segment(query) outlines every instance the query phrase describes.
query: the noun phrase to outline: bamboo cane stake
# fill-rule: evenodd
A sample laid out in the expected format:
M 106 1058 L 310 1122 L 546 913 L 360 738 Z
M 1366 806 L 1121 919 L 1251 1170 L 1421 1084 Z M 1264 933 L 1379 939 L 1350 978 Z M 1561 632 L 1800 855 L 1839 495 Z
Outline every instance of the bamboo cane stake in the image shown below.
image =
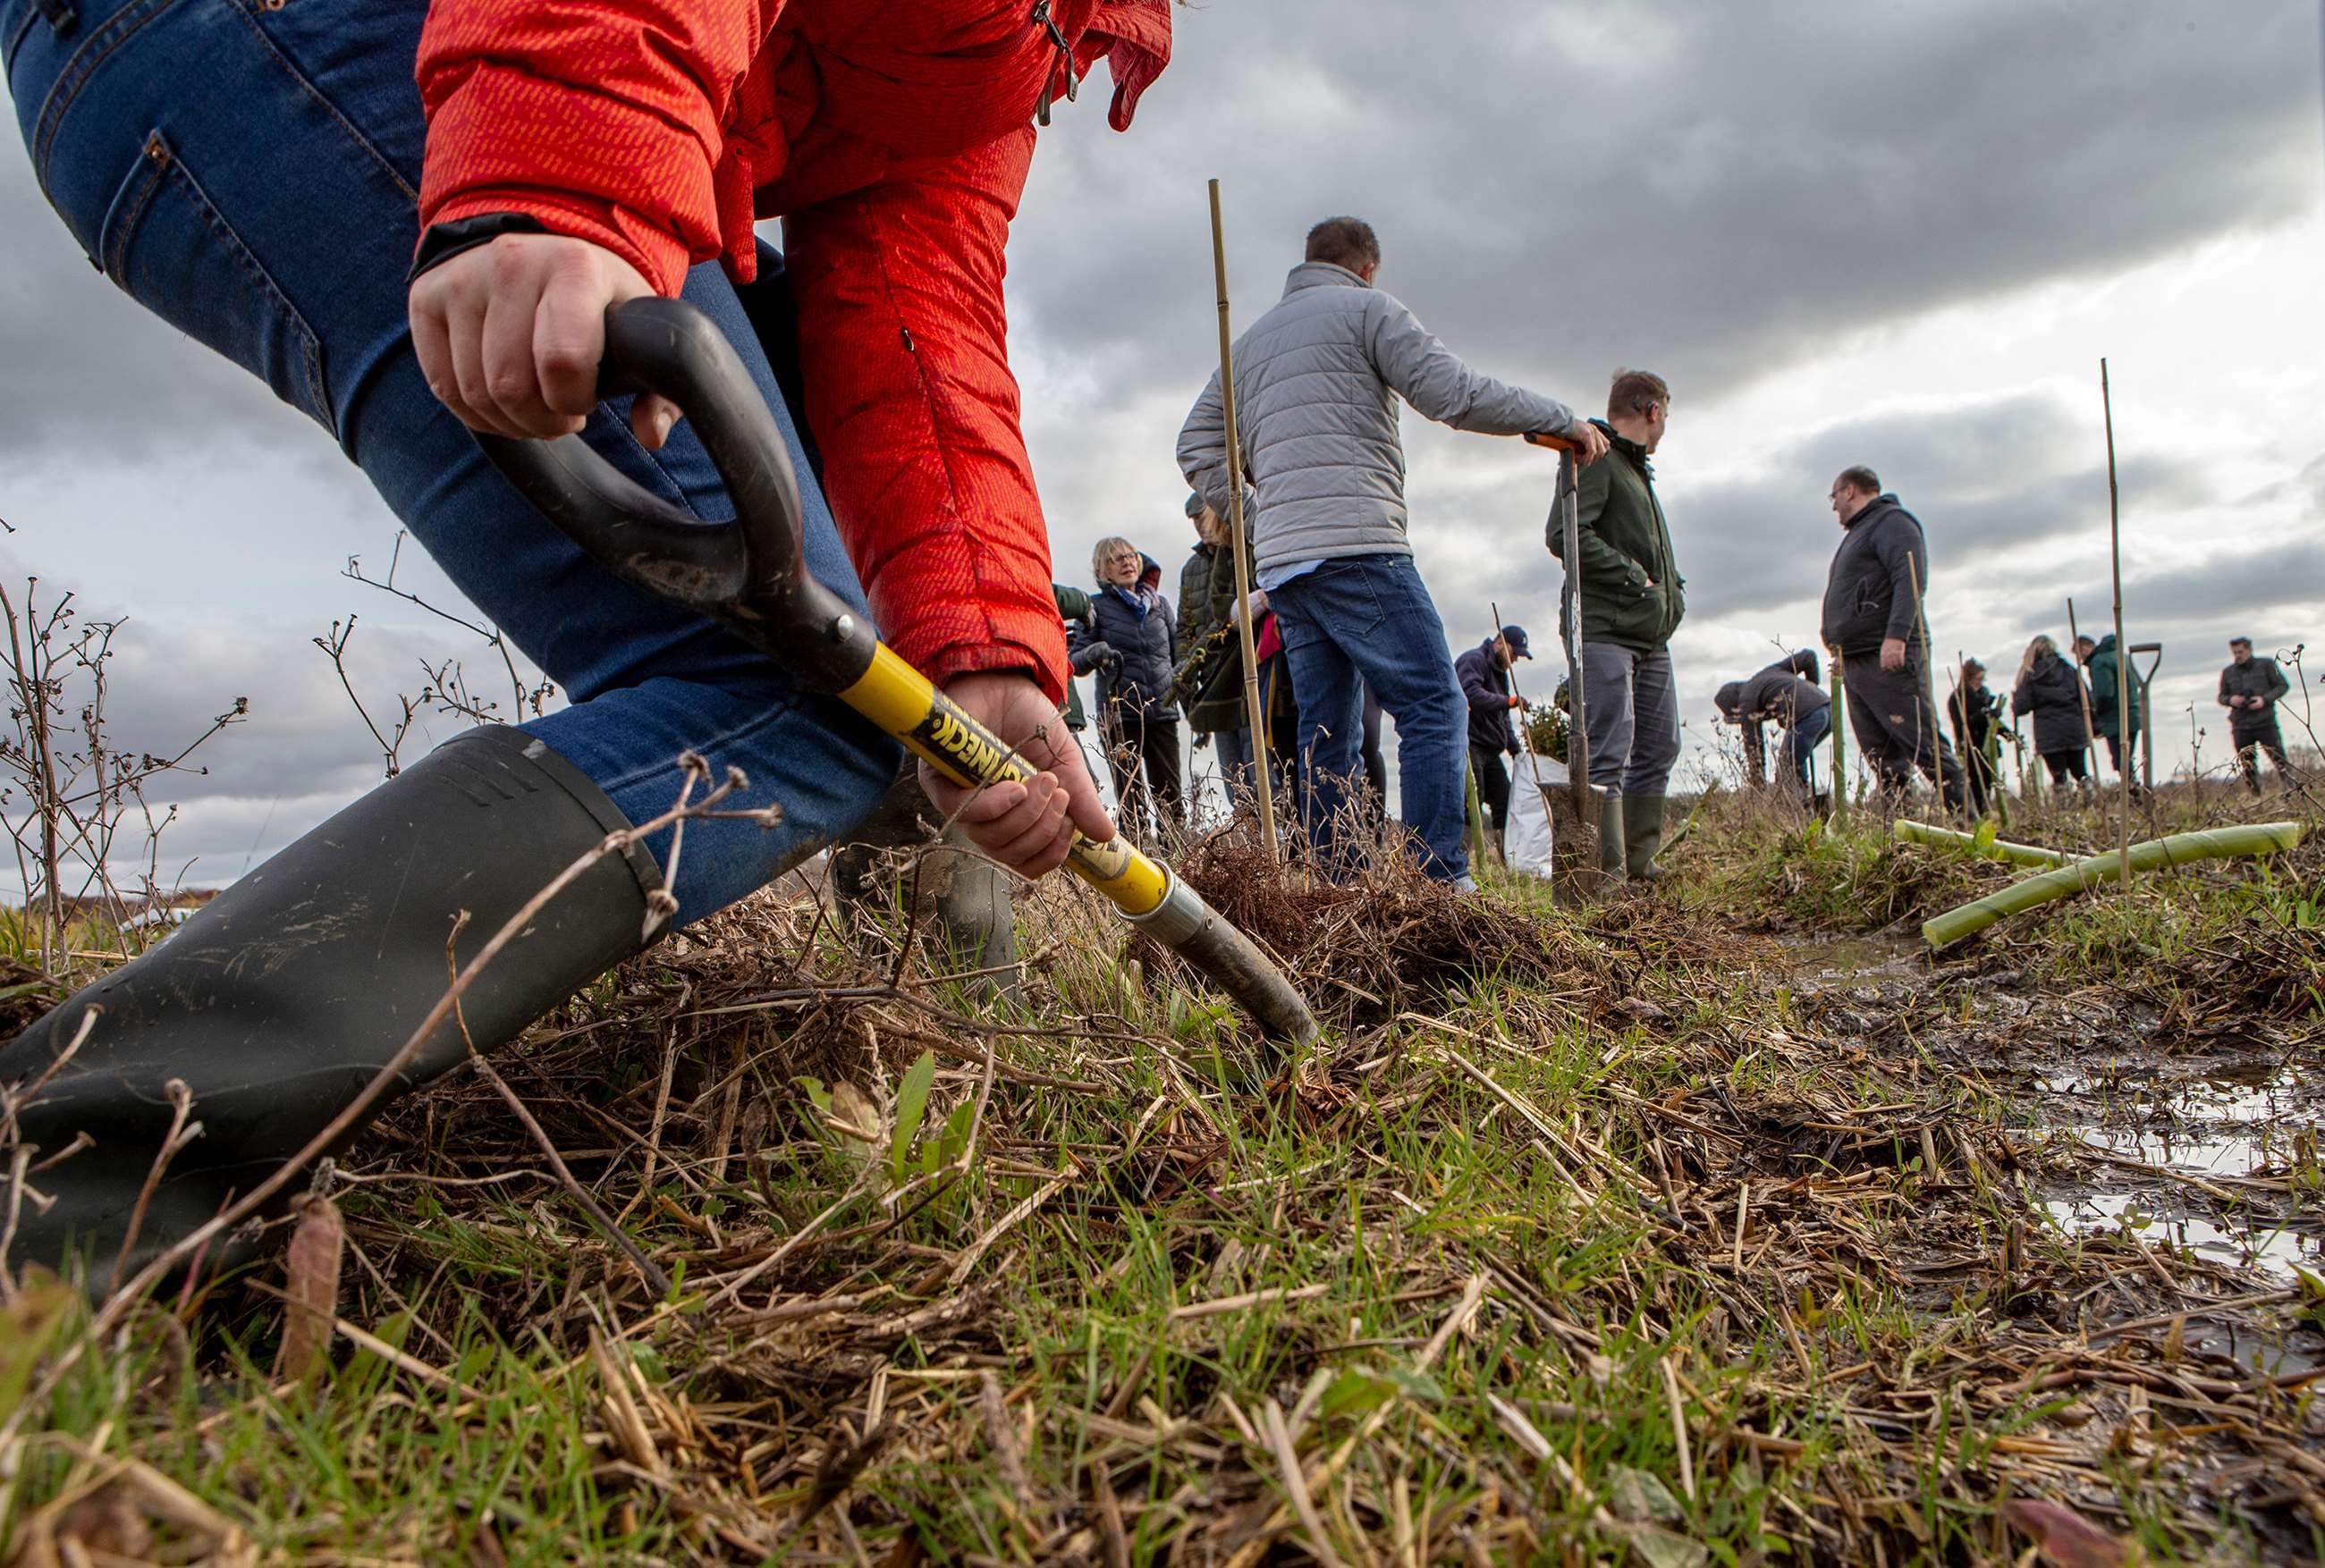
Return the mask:
M 1244 481 L 1234 379 L 1228 291 L 1218 180 L 1209 180 L 1209 198 L 1214 254 L 1220 367 L 1219 373 L 1228 470 L 1230 528 L 1235 567 L 1237 630 L 1244 669 L 1246 718 L 1251 739 L 1252 773 L 1264 847 L 1271 861 L 1281 862 L 1266 744 L 1265 711 L 1261 700 L 1250 602 L 1250 560 L 1243 504 Z
M 2125 632 L 2120 559 L 2119 503 L 2115 446 L 2112 430 L 2111 395 L 2105 356 L 2099 362 L 2106 436 L 2110 513 L 2110 542 L 2117 695 L 2119 800 L 2118 805 L 2118 849 L 2122 890 L 2127 897 L 2132 890 L 2129 828 L 2135 762 L 2130 729 L 2134 717 L 2130 698 L 2130 654 Z
M 1831 729 L 1833 760 L 1832 768 L 1832 816 L 1837 822 L 1845 816 L 1848 801 L 1845 732 L 1848 723 L 1843 662 L 1843 657 L 1837 647 L 1829 650 L 1832 678 L 1831 706 L 1835 715 Z

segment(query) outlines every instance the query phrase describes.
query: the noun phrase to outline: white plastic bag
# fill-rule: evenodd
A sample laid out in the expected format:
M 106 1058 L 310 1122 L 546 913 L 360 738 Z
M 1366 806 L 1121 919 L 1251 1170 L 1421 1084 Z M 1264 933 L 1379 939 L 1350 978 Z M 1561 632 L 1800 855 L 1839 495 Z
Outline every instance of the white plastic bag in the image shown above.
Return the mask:
M 1528 758 L 1523 755 L 1511 761 L 1512 778 L 1508 819 L 1504 836 L 1504 857 L 1508 869 L 1516 873 L 1547 878 L 1552 875 L 1552 833 L 1542 789 L 1567 789 L 1570 779 L 1564 764 L 1546 757 Z M 1535 768 L 1538 763 L 1541 788 L 1537 788 Z

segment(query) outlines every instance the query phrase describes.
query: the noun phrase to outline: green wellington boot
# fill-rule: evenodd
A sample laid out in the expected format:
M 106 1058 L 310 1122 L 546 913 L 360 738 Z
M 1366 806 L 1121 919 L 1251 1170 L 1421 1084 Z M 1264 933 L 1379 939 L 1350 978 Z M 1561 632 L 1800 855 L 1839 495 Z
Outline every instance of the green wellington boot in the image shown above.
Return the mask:
M 81 1259 L 92 1292 L 126 1278 L 283 1166 L 340 1113 L 409 1038 L 448 987 L 447 942 L 459 912 L 468 913 L 456 951 L 465 963 L 558 873 L 629 822 L 595 783 L 533 734 L 488 725 L 461 734 L 317 827 L 227 890 L 153 948 L 67 1000 L 0 1050 L 0 1080 L 16 1096 L 16 1137 L 31 1156 L 12 1192 L 8 1151 L 0 1147 L 0 1212 L 20 1218 L 9 1262 L 66 1269 Z M 637 846 L 597 862 L 535 918 L 471 983 L 461 1002 L 468 1034 L 481 1052 L 503 1045 L 571 992 L 643 946 L 649 894 L 662 884 L 653 859 Z M 468 1054 L 459 1026 L 448 1016 L 371 1111 L 447 1070 Z M 148 1200 L 140 1196 L 173 1121 L 172 1082 L 184 1084 L 201 1130 L 169 1164 Z M 199 1251 L 205 1272 L 255 1255 L 253 1227 L 245 1224 Z M 255 1218 L 271 1217 L 299 1189 L 296 1179 Z
M 1662 843 L 1666 800 L 1662 795 L 1626 798 L 1624 843 L 1628 875 L 1634 881 L 1653 881 L 1662 879 L 1663 871 L 1653 859 Z
M 1610 793 L 1602 798 L 1599 803 L 1598 841 L 1599 846 L 1599 871 L 1609 882 L 1621 882 L 1626 875 L 1626 803 L 1623 797 Z

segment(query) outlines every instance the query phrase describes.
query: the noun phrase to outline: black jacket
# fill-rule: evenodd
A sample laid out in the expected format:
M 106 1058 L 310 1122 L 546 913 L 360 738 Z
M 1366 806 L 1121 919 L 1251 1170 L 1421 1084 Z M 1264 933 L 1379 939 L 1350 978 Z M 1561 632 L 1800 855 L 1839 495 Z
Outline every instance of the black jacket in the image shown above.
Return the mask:
M 1098 672 L 1097 696 L 1102 721 L 1115 706 L 1125 708 L 1150 721 L 1175 720 L 1180 716 L 1171 696 L 1176 646 L 1172 608 L 1168 599 L 1158 595 L 1152 609 L 1142 617 L 1123 590 L 1103 586 L 1090 595 L 1097 636 L 1110 645 L 1119 658 L 1119 663 Z M 1158 587 L 1162 569 L 1151 558 L 1142 557 L 1141 587 Z
M 1508 671 L 1497 664 L 1490 638 L 1477 647 L 1464 651 L 1455 661 L 1455 669 L 1467 705 L 1468 715 L 1468 737 L 1470 747 L 1517 755 L 1519 749 L 1510 703 L 1511 689 Z
M 2012 712 L 2017 715 L 2033 715 L 2034 747 L 2038 754 L 2048 755 L 2082 751 L 2088 744 L 2080 677 L 2066 659 L 2054 653 L 2045 653 L 2020 679 L 2012 696 Z
M 1821 671 L 1814 650 L 1803 649 L 1763 669 L 1740 685 L 1738 713 L 1746 716 L 1765 716 L 1791 727 L 1801 715 L 1829 706 L 1829 697 L 1816 683 Z
M 2236 707 L 2229 710 L 2232 730 L 2263 730 L 2276 720 L 2275 706 L 2290 692 L 2289 683 L 2274 659 L 2256 655 L 2242 665 L 2231 661 L 2221 672 L 2218 699 L 2220 705 L 2227 707 L 2230 696 L 2267 697 L 2267 705 L 2259 708 Z
M 1919 604 L 1915 586 L 1926 591 L 1930 581 L 1922 525 L 1886 492 L 1866 504 L 1848 524 L 1830 566 L 1822 609 L 1821 633 L 1825 646 L 1838 648 L 1846 658 L 1874 655 L 1886 638 L 1904 641 L 1909 659 L 1919 660 L 1922 651 L 1917 628 Z

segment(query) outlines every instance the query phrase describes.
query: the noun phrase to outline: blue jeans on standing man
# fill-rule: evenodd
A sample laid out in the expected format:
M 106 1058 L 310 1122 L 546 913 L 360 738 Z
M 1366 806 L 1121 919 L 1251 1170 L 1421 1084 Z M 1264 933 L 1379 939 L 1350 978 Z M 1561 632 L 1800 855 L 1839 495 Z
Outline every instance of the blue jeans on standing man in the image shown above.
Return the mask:
M 283 5 L 233 0 L 0 0 L 0 58 L 41 187 L 92 262 L 135 301 L 256 375 L 337 442 L 468 597 L 569 695 L 571 706 L 523 725 L 597 782 L 634 823 L 667 810 L 680 794 L 679 754 L 690 749 L 750 776 L 736 807 L 782 804 L 781 826 L 704 819 L 689 826 L 674 891 L 684 922 L 731 903 L 859 821 L 889 787 L 901 751 L 837 700 L 810 695 L 733 635 L 597 567 L 504 481 L 424 383 L 407 329 L 405 274 L 417 242 L 416 197 L 425 130 L 412 70 L 426 0 L 304 0 Z M 715 265 L 694 268 L 683 292 L 727 335 L 782 424 L 806 498 L 804 564 L 859 610 L 863 597 L 741 298 Z M 616 401 L 592 415 L 585 437 L 629 476 L 709 521 L 732 517 L 721 481 L 686 422 L 656 454 L 636 444 Z M 87 309 L 120 309 L 92 288 Z
M 1377 554 L 1329 558 L 1272 589 L 1298 707 L 1301 773 L 1307 786 L 1303 821 L 1317 847 L 1341 859 L 1334 845 L 1350 780 L 1360 776 L 1364 687 L 1369 687 L 1397 728 L 1403 821 L 1417 838 L 1422 868 L 1439 881 L 1458 881 L 1469 874 L 1466 851 L 1466 708 L 1438 613 L 1410 555 Z

